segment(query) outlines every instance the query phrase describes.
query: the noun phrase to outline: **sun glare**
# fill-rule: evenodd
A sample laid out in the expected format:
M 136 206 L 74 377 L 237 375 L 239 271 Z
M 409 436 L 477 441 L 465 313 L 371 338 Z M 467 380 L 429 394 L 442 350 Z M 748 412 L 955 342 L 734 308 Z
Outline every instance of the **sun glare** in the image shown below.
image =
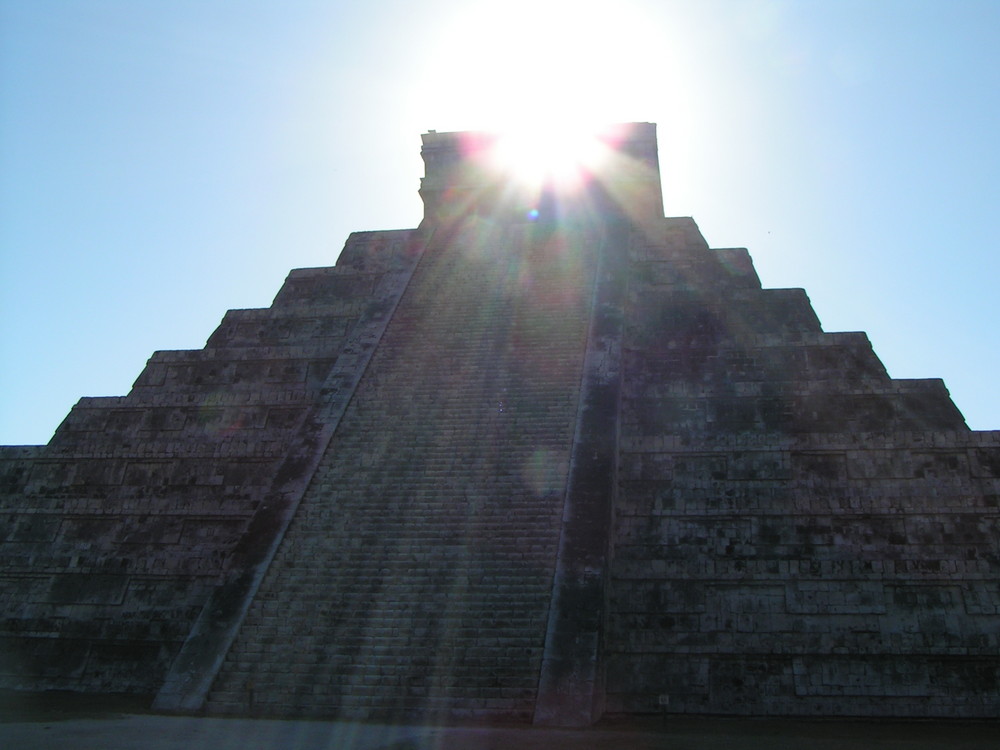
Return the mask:
M 603 179 L 609 173 L 641 172 L 642 163 L 627 163 L 613 136 L 604 130 L 607 124 L 656 121 L 649 102 L 661 91 L 676 109 L 669 118 L 671 134 L 693 143 L 697 135 L 682 128 L 686 118 L 685 67 L 670 64 L 670 51 L 681 43 L 661 25 L 661 16 L 636 0 L 620 0 L 612 6 L 600 0 L 468 0 L 428 43 L 428 54 L 421 77 L 423 84 L 412 88 L 412 100 L 422 126 L 443 130 L 500 134 L 492 149 L 490 166 L 507 179 L 506 184 L 513 192 L 541 192 L 556 186 L 563 195 Z M 589 195 L 607 195 L 627 189 L 621 180 Z M 631 196 L 615 195 L 613 199 L 630 200 Z
M 426 80 L 435 82 L 432 98 L 422 97 L 421 109 L 433 110 L 435 124 L 458 130 L 485 130 L 505 132 L 544 128 L 560 138 L 566 122 L 575 126 L 648 119 L 634 94 L 646 72 L 655 69 L 642 55 L 657 48 L 655 41 L 644 36 L 648 24 L 628 0 L 616 4 L 613 13 L 606 3 L 594 0 L 471 0 L 441 31 L 429 59 Z
M 607 148 L 595 130 L 577 127 L 569 124 L 538 123 L 528 127 L 513 129 L 500 134 L 493 148 L 493 159 L 497 169 L 526 187 L 536 189 L 545 184 L 552 184 L 563 189 L 575 189 L 582 185 L 599 166 Z

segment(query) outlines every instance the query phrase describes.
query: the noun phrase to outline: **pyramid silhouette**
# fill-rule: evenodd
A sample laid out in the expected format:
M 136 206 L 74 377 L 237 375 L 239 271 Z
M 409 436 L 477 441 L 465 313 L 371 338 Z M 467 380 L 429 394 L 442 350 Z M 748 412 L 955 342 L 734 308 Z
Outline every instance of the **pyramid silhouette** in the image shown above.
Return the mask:
M 746 249 L 710 249 L 691 218 L 663 218 L 655 125 L 633 122 L 599 134 L 605 159 L 583 170 L 578 184 L 522 185 L 491 158 L 498 135 L 430 132 L 423 136 L 425 218 L 417 229 L 353 233 L 334 267 L 293 270 L 267 309 L 230 310 L 201 351 L 156 351 L 126 397 L 80 399 L 48 445 L 1 448 L 0 688 L 18 690 L 145 694 L 157 710 L 257 715 L 436 720 L 512 718 L 556 725 L 586 725 L 607 714 L 684 713 L 762 715 L 995 717 L 1000 709 L 1000 432 L 970 432 L 941 380 L 890 379 L 864 333 L 826 333 L 801 289 L 763 289 Z

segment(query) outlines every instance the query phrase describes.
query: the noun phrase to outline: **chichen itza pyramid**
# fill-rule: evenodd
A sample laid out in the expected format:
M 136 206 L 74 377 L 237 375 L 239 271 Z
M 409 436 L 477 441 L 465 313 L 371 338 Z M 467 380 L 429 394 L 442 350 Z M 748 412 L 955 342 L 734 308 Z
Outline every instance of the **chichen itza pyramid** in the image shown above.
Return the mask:
M 864 333 L 824 333 L 803 289 L 763 289 L 746 249 L 709 249 L 692 218 L 663 218 L 655 125 L 635 122 L 602 134 L 609 156 L 580 188 L 519 189 L 488 159 L 494 135 L 430 132 L 423 136 L 425 218 L 417 229 L 352 233 L 334 267 L 293 270 L 267 309 L 230 310 L 200 351 L 156 351 L 125 397 L 81 398 L 46 446 L 0 448 L 0 689 L 143 694 L 157 710 L 224 714 L 374 718 L 513 718 L 557 725 L 586 725 L 603 715 L 671 712 L 746 715 L 997 717 L 1000 710 L 1000 432 L 970 432 L 941 380 L 890 379 Z

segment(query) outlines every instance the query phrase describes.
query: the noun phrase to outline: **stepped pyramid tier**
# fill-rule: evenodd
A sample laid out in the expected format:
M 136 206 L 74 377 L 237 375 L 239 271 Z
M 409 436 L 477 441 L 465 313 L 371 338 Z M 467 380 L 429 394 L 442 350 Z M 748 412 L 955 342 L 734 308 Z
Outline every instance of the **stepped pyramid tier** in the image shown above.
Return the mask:
M 201 351 L 155 352 L 127 397 L 81 399 L 47 445 L 0 448 L 0 689 L 66 691 L 145 694 L 157 710 L 222 714 L 437 720 L 511 718 L 551 725 L 585 725 L 608 714 L 701 713 L 760 715 L 997 717 L 1000 705 L 1000 432 L 970 432 L 941 380 L 892 380 L 863 333 L 825 333 L 802 289 L 763 289 L 746 249 L 710 249 L 691 218 L 664 218 L 654 125 L 633 122 L 597 136 L 602 158 L 579 166 L 573 180 L 521 181 L 497 160 L 498 135 L 430 132 L 423 136 L 425 218 L 417 229 L 353 233 L 333 267 L 293 270 L 268 309 L 229 311 Z

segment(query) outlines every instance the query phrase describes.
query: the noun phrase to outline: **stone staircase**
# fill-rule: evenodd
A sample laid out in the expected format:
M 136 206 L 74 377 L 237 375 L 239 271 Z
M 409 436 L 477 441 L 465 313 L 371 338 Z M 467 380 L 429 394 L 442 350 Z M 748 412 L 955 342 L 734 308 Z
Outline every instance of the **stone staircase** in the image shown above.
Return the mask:
M 359 717 L 531 715 L 538 681 L 586 336 L 593 248 L 571 240 L 531 236 L 530 227 L 497 225 L 473 217 L 433 237 L 306 494 L 210 694 L 209 712 Z

